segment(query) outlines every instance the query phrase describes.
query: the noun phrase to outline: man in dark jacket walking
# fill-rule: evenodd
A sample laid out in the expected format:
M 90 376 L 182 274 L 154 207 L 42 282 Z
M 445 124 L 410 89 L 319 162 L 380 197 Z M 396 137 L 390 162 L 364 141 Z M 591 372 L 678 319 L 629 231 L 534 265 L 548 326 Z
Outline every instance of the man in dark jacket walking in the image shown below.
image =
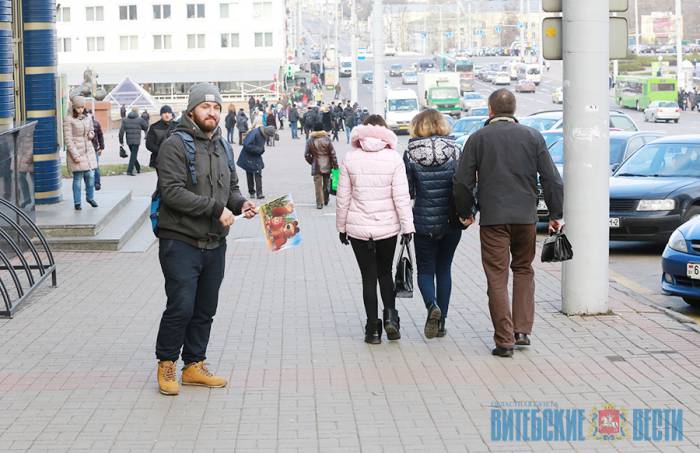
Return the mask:
M 314 109 L 309 106 L 304 114 L 302 119 L 303 123 L 304 131 L 307 141 L 308 140 L 310 131 L 312 131 L 317 120 L 317 115 Z
M 138 108 L 134 107 L 132 110 L 122 122 L 119 133 L 119 142 L 123 147 L 124 141 L 124 135 L 126 135 L 126 142 L 130 150 L 130 157 L 127 171 L 127 175 L 134 176 L 134 169 L 140 174 L 140 164 L 138 161 L 138 154 L 139 148 L 142 138 L 141 132 L 147 132 L 148 126 L 145 120 L 138 115 Z
M 257 103 L 255 97 L 251 95 L 249 98 L 248 102 L 249 108 L 249 115 L 252 117 Z
M 245 113 L 243 108 L 240 108 L 236 118 L 236 126 L 239 131 L 239 144 L 243 145 L 244 135 L 249 131 L 248 118 Z
M 155 168 L 158 152 L 162 144 L 170 134 L 174 126 L 172 119 L 173 119 L 173 112 L 171 106 L 165 105 L 160 108 L 160 115 L 161 119 L 150 126 L 146 136 L 146 148 L 152 153 L 149 161 L 149 167 Z
M 298 134 L 299 112 L 294 102 L 289 107 L 289 111 L 288 115 L 289 119 L 289 123 L 291 131 L 292 139 L 298 139 Z
M 221 113 L 222 100 L 217 88 L 210 84 L 199 84 L 191 87 L 186 114 L 181 120 L 175 131 L 162 145 L 157 157 L 158 187 L 162 198 L 158 216 L 159 257 L 165 280 L 167 304 L 161 320 L 156 343 L 156 355 L 159 361 L 157 375 L 160 392 L 167 395 L 179 394 L 175 365 L 181 353 L 185 366 L 182 373 L 182 384 L 210 387 L 224 387 L 227 383 L 225 378 L 214 375 L 208 371 L 205 362 L 211 327 L 217 309 L 219 289 L 225 272 L 226 237 L 237 215 L 242 214 L 247 218 L 255 216 L 255 205 L 240 194 L 235 167 L 231 165 L 218 125 Z M 192 137 L 195 155 L 194 166 L 197 183 L 192 182 L 186 145 L 181 133 Z
M 264 168 L 264 162 L 262 156 L 265 151 L 265 145 L 268 139 L 274 139 L 276 134 L 276 129 L 272 126 L 260 126 L 251 131 L 244 140 L 237 163 L 240 168 L 246 171 L 248 191 L 251 198 L 255 196 L 259 199 L 265 198 L 262 189 L 262 171 Z
M 351 132 L 355 125 L 355 110 L 351 106 L 349 100 L 343 112 L 343 117 L 345 129 L 346 139 L 346 143 L 349 144 L 350 142 L 350 138 Z
M 550 230 L 559 230 L 563 224 L 563 184 L 558 171 L 551 158 L 542 135 L 534 129 L 520 125 L 515 118 L 516 102 L 515 95 L 505 88 L 494 92 L 489 98 L 489 119 L 485 127 L 471 135 L 465 146 L 454 180 L 453 191 L 457 212 L 463 224 L 467 226 L 475 221 L 471 213 L 475 204 L 474 189 L 478 187 L 478 204 L 481 212 L 480 231 L 482 262 L 488 284 L 489 308 L 495 331 L 494 338 L 496 347 L 492 352 L 495 356 L 512 357 L 514 345 L 529 346 L 534 317 L 534 271 L 532 267 L 536 246 L 538 173 L 550 215 Z M 509 262 L 513 273 L 513 297 L 511 314 L 508 293 Z

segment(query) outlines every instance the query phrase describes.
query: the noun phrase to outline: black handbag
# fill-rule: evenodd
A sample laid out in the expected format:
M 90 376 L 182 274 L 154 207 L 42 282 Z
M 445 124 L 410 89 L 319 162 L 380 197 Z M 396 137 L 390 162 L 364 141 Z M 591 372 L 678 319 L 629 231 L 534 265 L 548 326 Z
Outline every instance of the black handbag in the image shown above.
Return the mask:
M 541 257 L 541 261 L 550 263 L 553 262 L 561 262 L 571 260 L 573 257 L 573 252 L 571 244 L 566 236 L 563 232 L 560 231 L 549 234 L 551 235 L 545 239 L 542 250 Z
M 128 155 L 123 146 L 124 145 L 120 145 L 119 150 L 119 156 L 122 158 L 127 158 L 128 156 Z
M 410 244 L 402 243 L 401 250 L 396 265 L 396 271 L 394 281 L 395 298 L 413 298 L 413 259 L 410 247 Z

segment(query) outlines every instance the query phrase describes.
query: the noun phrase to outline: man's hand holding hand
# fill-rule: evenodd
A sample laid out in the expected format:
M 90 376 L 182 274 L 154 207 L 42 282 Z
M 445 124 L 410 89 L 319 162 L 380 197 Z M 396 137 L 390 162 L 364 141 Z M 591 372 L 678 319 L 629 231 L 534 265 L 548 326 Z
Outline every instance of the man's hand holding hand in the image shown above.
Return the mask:
M 473 216 L 468 217 L 470 218 L 464 219 L 460 217 L 459 219 L 463 226 L 468 227 L 474 223 L 474 221 L 475 221 Z

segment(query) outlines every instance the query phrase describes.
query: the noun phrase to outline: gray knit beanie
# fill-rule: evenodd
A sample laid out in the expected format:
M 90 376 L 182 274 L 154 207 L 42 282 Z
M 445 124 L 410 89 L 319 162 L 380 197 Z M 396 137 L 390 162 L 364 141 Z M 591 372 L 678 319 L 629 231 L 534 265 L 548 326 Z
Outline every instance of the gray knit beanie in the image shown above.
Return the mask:
M 198 83 L 200 84 L 193 85 L 190 90 L 187 108 L 187 113 L 189 113 L 198 105 L 204 102 L 217 102 L 221 108 L 223 105 L 223 101 L 218 89 L 215 85 L 208 83 Z

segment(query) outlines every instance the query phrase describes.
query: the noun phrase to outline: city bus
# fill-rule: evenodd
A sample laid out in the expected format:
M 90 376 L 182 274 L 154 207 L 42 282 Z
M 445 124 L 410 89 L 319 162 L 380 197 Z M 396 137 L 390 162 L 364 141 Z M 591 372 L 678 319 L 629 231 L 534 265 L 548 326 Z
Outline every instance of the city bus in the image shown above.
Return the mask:
M 459 73 L 460 79 L 460 94 L 470 91 L 474 91 L 474 80 L 475 76 L 474 71 L 474 65 L 473 61 L 465 59 L 456 59 L 454 70 Z
M 639 111 L 646 109 L 651 102 L 656 101 L 677 101 L 678 95 L 677 84 L 677 80 L 673 78 L 645 76 L 617 76 L 615 88 L 615 101 L 619 107 L 633 108 Z

